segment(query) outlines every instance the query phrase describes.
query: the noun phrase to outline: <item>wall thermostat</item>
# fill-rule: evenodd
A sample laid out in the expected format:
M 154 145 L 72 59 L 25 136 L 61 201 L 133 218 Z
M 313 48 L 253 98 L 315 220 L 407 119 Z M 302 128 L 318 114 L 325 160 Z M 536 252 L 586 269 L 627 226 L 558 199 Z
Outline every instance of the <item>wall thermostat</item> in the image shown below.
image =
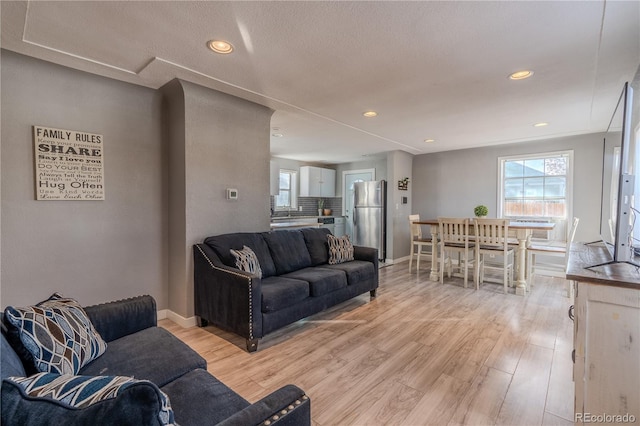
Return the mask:
M 232 200 L 237 200 L 238 198 L 238 190 L 233 188 L 227 188 L 226 191 L 226 198 Z

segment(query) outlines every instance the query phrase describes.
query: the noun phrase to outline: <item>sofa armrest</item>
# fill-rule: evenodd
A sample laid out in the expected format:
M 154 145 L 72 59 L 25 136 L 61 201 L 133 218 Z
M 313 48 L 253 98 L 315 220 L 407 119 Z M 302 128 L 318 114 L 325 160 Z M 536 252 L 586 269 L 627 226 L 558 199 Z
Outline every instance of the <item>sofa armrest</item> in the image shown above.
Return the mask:
M 376 268 L 378 268 L 378 261 L 379 263 L 378 254 L 378 249 L 374 248 L 359 246 L 354 246 L 354 259 L 357 260 L 369 261 L 373 263 Z
M 205 244 L 197 244 L 193 246 L 194 255 L 194 293 L 195 315 L 210 322 L 215 325 L 238 334 L 249 341 L 253 341 L 262 337 L 261 292 L 261 280 L 258 276 L 224 265 L 210 247 Z
M 374 287 L 371 292 L 371 296 L 374 297 L 376 292 L 375 289 L 377 289 L 379 280 L 379 259 L 378 249 L 374 248 L 359 246 L 354 246 L 354 260 L 368 261 L 373 263 L 374 269 Z
M 97 331 L 106 342 L 112 341 L 122 337 L 157 325 L 157 316 L 156 303 L 153 297 L 147 295 L 90 306 L 83 308 L 86 312 Z
M 233 426 L 260 425 L 266 424 L 284 426 L 307 426 L 311 424 L 310 409 L 310 400 L 301 389 L 293 385 L 288 385 L 281 388 L 262 399 L 234 414 L 230 417 L 219 423 L 219 426 Z

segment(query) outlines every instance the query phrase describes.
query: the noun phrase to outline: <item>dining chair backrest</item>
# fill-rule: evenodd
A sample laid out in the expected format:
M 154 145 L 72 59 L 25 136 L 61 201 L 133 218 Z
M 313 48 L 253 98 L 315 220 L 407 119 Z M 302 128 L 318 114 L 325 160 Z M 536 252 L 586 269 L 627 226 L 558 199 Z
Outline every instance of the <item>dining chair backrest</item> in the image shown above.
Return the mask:
M 508 243 L 508 235 L 509 221 L 506 219 L 484 219 L 474 218 L 474 234 L 476 243 L 485 246 L 503 247 L 506 251 Z
M 439 236 L 443 244 L 463 244 L 468 247 L 469 227 L 469 218 L 460 218 L 438 217 L 439 229 Z
M 420 220 L 420 215 L 418 214 L 411 214 L 413 215 L 409 215 L 409 219 L 411 231 L 411 234 L 412 240 L 421 239 L 422 239 L 422 229 L 420 225 L 415 223 L 416 222 Z

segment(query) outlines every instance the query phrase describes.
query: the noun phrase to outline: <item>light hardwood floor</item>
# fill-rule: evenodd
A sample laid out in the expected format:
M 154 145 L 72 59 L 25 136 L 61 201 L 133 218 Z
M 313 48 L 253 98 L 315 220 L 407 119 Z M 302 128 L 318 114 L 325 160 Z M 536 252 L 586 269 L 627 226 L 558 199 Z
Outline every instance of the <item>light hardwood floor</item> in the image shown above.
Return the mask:
M 378 297 L 371 302 L 368 293 L 324 312 L 291 325 L 262 339 L 258 351 L 250 355 L 243 349 L 245 340 L 214 327 L 184 329 L 166 319 L 159 323 L 188 344 L 208 361 L 208 370 L 250 402 L 254 402 L 281 386 L 293 382 L 311 397 L 312 423 L 319 426 L 338 425 L 573 425 L 572 324 L 566 313 L 573 301 L 564 296 L 566 284 L 563 279 L 537 276 L 535 286 L 527 297 L 503 294 L 502 285 L 487 283 L 479 290 L 462 288 L 462 279 L 445 280 L 445 285 L 429 281 L 429 263 L 422 263 L 420 272 L 409 274 L 407 261 L 381 269 Z

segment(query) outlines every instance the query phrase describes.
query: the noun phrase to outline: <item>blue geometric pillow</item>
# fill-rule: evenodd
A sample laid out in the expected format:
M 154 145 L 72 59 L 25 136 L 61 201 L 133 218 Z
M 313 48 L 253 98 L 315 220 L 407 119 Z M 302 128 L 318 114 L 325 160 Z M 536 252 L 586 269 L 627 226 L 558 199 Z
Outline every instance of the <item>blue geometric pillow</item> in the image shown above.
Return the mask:
M 36 424 L 45 418 L 53 424 L 81 424 L 87 419 L 101 419 L 108 424 L 121 424 L 123 420 L 132 424 L 151 424 L 171 425 L 175 423 L 174 414 L 167 396 L 154 384 L 149 381 L 117 376 L 85 376 L 59 375 L 51 373 L 39 373 L 30 377 L 10 377 L 4 380 L 2 387 L 2 424 L 9 418 L 17 424 Z
M 50 299 L 33 306 L 21 308 L 15 308 L 10 306 L 5 309 L 5 314 L 9 323 L 16 328 L 21 342 L 32 357 L 38 371 L 62 374 L 77 374 L 81 368 L 104 353 L 107 345 L 96 330 L 85 312 L 77 301 L 63 298 L 55 293 Z

